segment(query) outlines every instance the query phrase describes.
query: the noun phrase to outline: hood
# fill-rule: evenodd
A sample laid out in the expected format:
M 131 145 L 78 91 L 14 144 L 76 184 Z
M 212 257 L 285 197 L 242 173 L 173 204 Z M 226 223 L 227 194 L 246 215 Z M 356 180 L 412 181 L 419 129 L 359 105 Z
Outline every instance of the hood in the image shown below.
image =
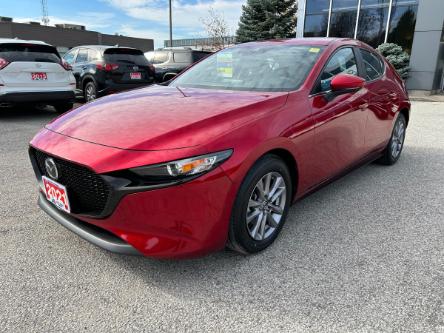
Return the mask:
M 278 108 L 285 104 L 288 93 L 284 92 L 275 93 L 226 91 L 189 88 L 179 91 L 176 87 L 160 86 L 152 86 L 147 88 L 139 89 L 102 98 L 91 103 L 86 104 L 58 118 L 45 127 L 50 130 L 66 136 L 93 143 L 122 149 L 141 150 L 157 150 L 187 148 L 207 143 L 210 138 L 214 138 L 258 117 L 265 112 Z

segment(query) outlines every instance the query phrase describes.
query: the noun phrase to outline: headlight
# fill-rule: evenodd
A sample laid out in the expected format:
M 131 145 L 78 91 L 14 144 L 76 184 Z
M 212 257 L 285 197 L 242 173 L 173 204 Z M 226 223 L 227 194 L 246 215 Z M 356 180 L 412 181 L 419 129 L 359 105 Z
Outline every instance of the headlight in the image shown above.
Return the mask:
M 171 181 L 200 175 L 213 169 L 229 158 L 232 155 L 233 149 L 223 151 L 189 158 L 170 162 L 161 164 L 135 168 L 128 170 L 131 172 L 150 181 Z

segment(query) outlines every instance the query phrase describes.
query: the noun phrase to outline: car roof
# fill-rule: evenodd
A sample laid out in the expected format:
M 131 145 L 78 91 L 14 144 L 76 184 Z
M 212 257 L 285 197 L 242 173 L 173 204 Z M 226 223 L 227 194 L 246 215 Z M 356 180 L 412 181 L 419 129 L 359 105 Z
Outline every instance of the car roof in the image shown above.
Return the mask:
M 13 44 L 14 43 L 20 44 L 24 43 L 31 44 L 42 45 L 53 46 L 42 41 L 34 40 L 24 40 L 16 38 L 0 38 L 0 44 L 3 43 Z
M 277 44 L 300 45 L 310 45 L 327 46 L 338 43 L 341 44 L 354 44 L 358 41 L 350 38 L 339 38 L 325 37 L 323 38 L 311 37 L 309 38 L 300 38 L 284 39 L 268 40 L 251 42 L 239 45 L 249 46 L 256 44 L 268 44 L 273 45 Z
M 131 47 L 122 46 L 118 46 L 114 45 L 115 46 L 109 45 L 81 45 L 73 47 L 73 49 L 78 48 L 88 48 L 104 50 L 112 48 L 120 48 L 129 49 L 138 50 L 138 49 Z

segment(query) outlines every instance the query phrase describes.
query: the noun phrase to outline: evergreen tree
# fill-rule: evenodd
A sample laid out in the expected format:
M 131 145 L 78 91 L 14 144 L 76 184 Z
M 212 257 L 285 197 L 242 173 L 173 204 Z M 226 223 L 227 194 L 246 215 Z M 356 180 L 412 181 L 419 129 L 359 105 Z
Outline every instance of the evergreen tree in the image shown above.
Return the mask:
M 237 33 L 237 41 L 241 43 L 251 41 L 269 39 L 286 38 L 290 38 L 295 36 L 297 5 L 295 0 L 247 0 L 247 4 L 242 6 L 243 13 L 240 19 L 239 26 Z
M 378 46 L 377 50 L 392 64 L 401 77 L 401 78 L 406 79 L 408 78 L 409 66 L 410 56 L 404 51 L 403 51 L 402 47 L 396 44 L 392 43 L 385 43 Z

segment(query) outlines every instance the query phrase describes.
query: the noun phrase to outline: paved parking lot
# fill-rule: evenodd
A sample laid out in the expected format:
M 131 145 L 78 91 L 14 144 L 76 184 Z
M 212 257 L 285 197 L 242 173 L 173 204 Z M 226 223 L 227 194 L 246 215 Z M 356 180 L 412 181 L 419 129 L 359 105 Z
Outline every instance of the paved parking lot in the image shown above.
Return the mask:
M 0 110 L 0 331 L 12 332 L 87 331 L 146 331 L 261 332 L 280 331 L 303 332 L 406 332 L 444 332 L 444 104 L 417 102 L 414 107 L 404 153 L 398 164 L 391 168 L 372 164 L 361 168 L 310 196 L 292 207 L 288 221 L 276 243 L 268 250 L 258 255 L 245 257 L 226 251 L 199 259 L 184 261 L 160 261 L 139 257 L 120 256 L 108 253 L 91 245 L 65 229 L 39 210 L 36 205 L 37 188 L 27 155 L 27 143 L 38 129 L 56 115 L 51 112 L 39 110 Z

